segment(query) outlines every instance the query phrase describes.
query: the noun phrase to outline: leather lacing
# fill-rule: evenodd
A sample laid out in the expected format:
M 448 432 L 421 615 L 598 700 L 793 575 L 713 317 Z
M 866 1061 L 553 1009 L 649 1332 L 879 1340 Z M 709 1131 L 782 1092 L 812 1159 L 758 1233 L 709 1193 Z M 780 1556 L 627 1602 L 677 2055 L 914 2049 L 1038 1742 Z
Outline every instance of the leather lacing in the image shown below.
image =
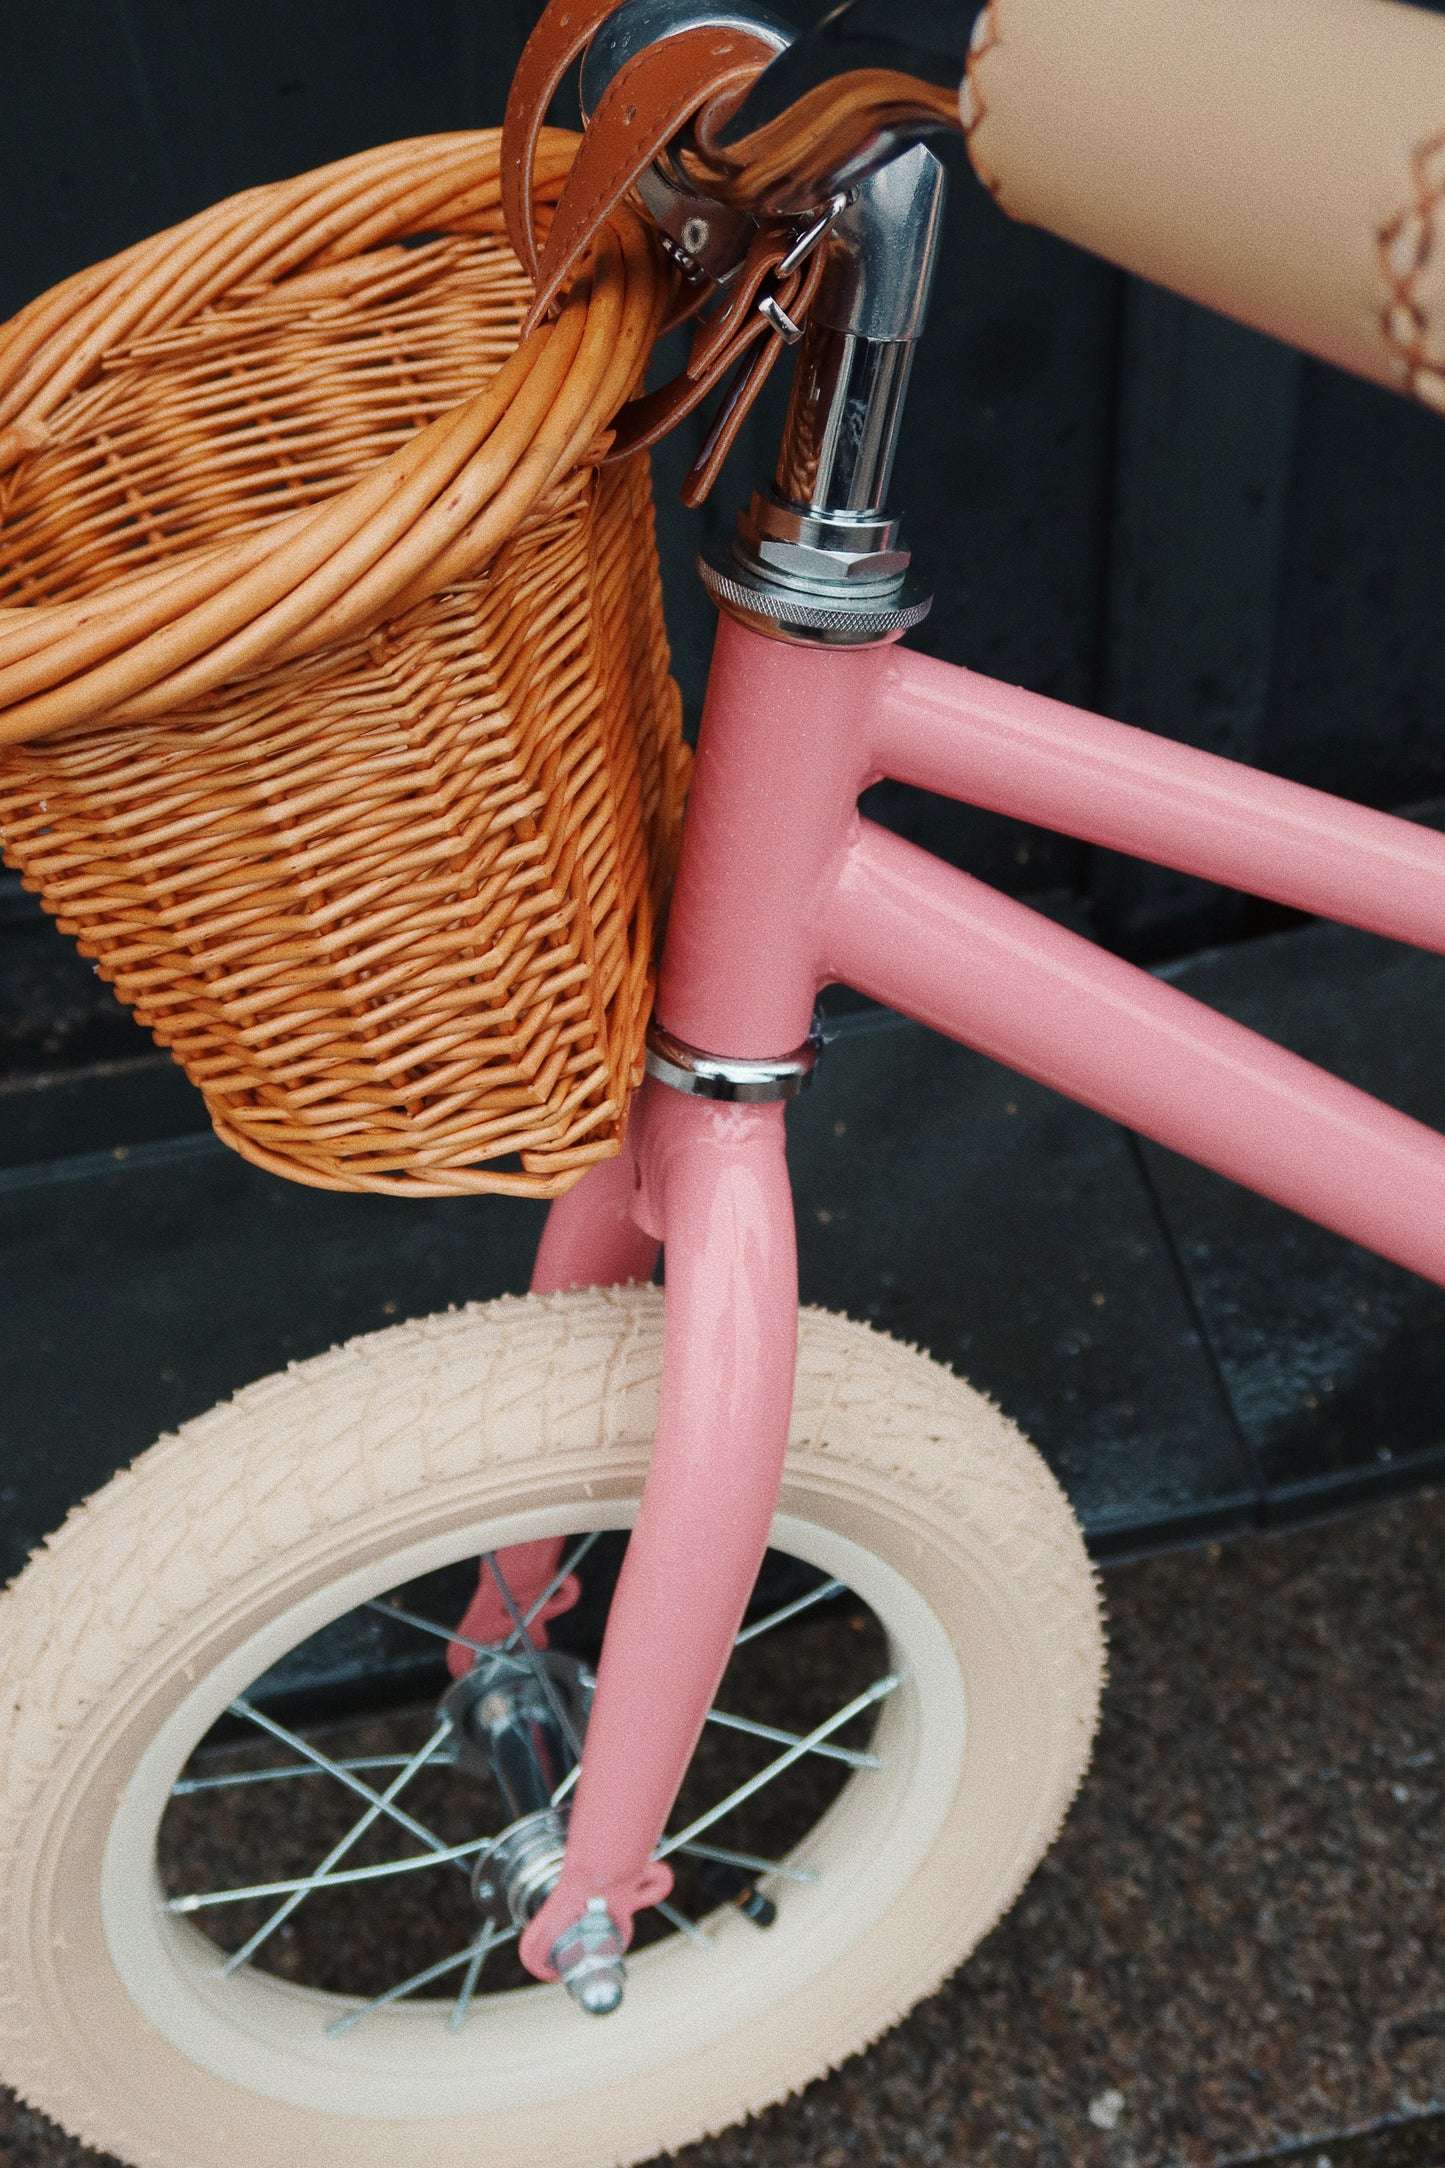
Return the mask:
M 1377 258 L 1388 298 L 1380 313 L 1381 333 L 1402 387 L 1438 411 L 1445 412 L 1445 339 L 1439 335 L 1438 306 L 1445 293 L 1445 236 L 1440 227 L 1445 198 L 1445 130 L 1418 147 L 1411 161 L 1411 198 L 1404 208 L 1378 233 Z M 1436 290 L 1433 304 L 1427 289 L 1432 284 Z

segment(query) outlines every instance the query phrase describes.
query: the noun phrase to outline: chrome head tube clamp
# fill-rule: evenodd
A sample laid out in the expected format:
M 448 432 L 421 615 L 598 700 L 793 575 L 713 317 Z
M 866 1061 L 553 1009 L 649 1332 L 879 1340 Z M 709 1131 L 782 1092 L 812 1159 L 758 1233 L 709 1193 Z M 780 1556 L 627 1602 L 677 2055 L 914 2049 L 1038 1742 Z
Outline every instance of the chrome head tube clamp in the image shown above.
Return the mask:
M 754 493 L 730 546 L 712 549 L 699 560 L 703 583 L 719 608 L 773 637 L 815 645 L 859 645 L 895 638 L 923 619 L 932 601 L 909 576 L 910 554 L 886 503 L 914 350 L 923 327 L 936 259 L 947 177 L 937 159 L 920 144 L 868 176 L 828 219 L 822 280 L 801 339 L 779 461 L 771 489 Z
M 807 1040 L 791 1054 L 767 1061 L 716 1056 L 691 1047 L 669 1033 L 654 1019 L 647 1033 L 645 1064 L 648 1076 L 682 1093 L 723 1102 L 761 1104 L 792 1099 L 810 1086 L 822 1044 L 822 1032 L 816 1020 Z

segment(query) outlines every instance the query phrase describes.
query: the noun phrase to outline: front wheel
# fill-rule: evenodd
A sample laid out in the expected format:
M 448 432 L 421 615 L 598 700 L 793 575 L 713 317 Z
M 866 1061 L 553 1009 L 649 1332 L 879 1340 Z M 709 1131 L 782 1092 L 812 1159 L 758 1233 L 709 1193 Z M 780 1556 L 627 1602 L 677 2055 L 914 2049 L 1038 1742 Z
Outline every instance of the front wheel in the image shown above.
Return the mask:
M 1054 1835 L 1087 1762 L 1103 1664 L 1095 1581 L 1069 1508 L 1036 1453 L 989 1402 L 919 1353 L 835 1316 L 804 1313 L 789 1456 L 773 1535 L 773 1595 L 751 1614 L 672 1823 L 679 1887 L 639 1936 L 621 2009 L 599 2021 L 525 1975 L 476 1907 L 472 1867 L 497 1834 L 499 1808 L 434 1711 L 463 1562 L 519 1542 L 562 1535 L 580 1564 L 584 1600 L 553 1634 L 583 1679 L 606 1590 L 640 1495 L 657 1409 L 663 1306 L 656 1289 L 633 1288 L 506 1300 L 387 1330 L 259 1383 L 157 1446 L 74 1514 L 0 1601 L 0 2074 L 79 2138 L 143 2167 L 430 2168 L 452 2156 L 474 2168 L 597 2168 L 673 2149 L 785 2095 L 873 2039 L 953 1970 L 1010 1903 Z M 366 1689 L 366 1656 L 381 1635 L 392 1707 Z

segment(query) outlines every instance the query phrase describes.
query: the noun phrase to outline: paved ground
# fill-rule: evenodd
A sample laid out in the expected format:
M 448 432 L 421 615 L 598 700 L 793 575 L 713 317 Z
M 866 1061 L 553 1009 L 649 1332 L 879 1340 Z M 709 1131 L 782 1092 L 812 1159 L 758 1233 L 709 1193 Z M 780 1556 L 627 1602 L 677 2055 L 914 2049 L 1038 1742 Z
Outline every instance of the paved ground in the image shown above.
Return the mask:
M 687 2168 L 953 2168 L 1015 2163 L 1050 2168 L 1210 2168 L 1287 2151 L 1314 2168 L 1426 2168 L 1444 2161 L 1445 1947 L 1439 1935 L 1445 1783 L 1445 1497 L 1437 1494 L 1301 1533 L 1154 1559 L 1109 1574 L 1114 1668 L 1095 1772 L 1062 1839 L 1013 1913 L 963 1973 L 878 2047 L 796 2101 L 681 2157 Z M 2 2168 L 94 2168 L 95 2159 L 23 2109 L 0 2110 Z
M 1416 2116 L 1445 2097 L 1445 1956 L 1438 1936 L 1445 1727 L 1444 1499 L 1436 1497 L 1289 1537 L 1158 1559 L 1111 1575 L 1113 1676 L 1095 1772 L 1061 1841 L 1014 1912 L 961 1975 L 864 2060 L 742 2134 L 696 2150 L 688 2168 L 994 2163 L 1089 2164 L 1214 2164 L 1384 2119 Z M 1445 2143 L 1416 2158 L 1445 2160 Z

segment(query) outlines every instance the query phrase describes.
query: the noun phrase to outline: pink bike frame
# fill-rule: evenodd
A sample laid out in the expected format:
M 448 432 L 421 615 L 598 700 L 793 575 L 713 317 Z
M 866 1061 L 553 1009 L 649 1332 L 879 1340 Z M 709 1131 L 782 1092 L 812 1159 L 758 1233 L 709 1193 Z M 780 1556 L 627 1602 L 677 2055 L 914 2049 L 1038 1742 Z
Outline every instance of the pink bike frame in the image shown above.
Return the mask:
M 801 1047 L 820 988 L 840 981 L 1445 1285 L 1445 1139 L 860 817 L 859 793 L 886 776 L 1404 941 L 1445 952 L 1445 837 L 890 645 L 834 650 L 783 644 L 724 619 L 720 626 L 660 979 L 659 1021 L 686 1045 L 728 1058 L 777 1059 Z M 726 1662 L 768 1540 L 788 1431 L 798 1319 L 795 1244 L 780 1105 L 742 1108 L 685 1096 L 649 1079 L 633 1107 L 624 1150 L 552 1207 L 533 1279 L 538 1290 L 645 1279 L 666 1245 L 666 1322 L 660 1416 L 646 1489 L 608 1625 L 561 1880 L 522 1940 L 523 1961 L 542 1978 L 559 1935 L 599 1895 L 622 1930 L 672 1882 L 653 1854 Z M 514 1554 L 524 1601 L 555 1571 L 556 1545 Z

